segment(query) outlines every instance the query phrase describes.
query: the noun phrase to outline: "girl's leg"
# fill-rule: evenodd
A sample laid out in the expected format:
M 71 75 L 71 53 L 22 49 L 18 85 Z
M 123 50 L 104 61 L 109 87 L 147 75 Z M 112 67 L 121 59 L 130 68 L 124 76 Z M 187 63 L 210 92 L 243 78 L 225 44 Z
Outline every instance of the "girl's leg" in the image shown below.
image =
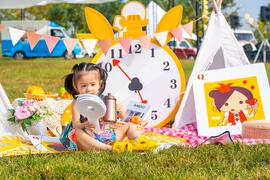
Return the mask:
M 137 129 L 136 125 L 131 123 L 126 123 L 126 124 L 115 130 L 116 136 L 116 140 L 119 141 L 123 140 L 127 135 L 128 139 L 137 139 L 140 135 L 140 134 Z
M 76 143 L 79 150 L 112 150 L 112 147 L 110 145 L 104 144 L 98 141 L 82 130 L 81 129 L 77 129 L 75 132 L 76 138 Z

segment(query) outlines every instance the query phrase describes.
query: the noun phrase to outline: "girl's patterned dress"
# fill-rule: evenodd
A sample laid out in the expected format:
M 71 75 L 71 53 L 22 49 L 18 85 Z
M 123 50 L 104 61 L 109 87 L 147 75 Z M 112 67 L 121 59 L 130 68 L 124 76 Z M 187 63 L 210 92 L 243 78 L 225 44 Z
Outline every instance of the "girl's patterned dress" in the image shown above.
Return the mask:
M 68 124 L 61 134 L 60 139 L 61 143 L 67 148 L 73 150 L 77 150 L 77 146 L 76 144 L 77 138 L 75 134 L 75 130 L 72 125 L 72 121 L 70 124 Z M 88 135 L 101 142 L 102 143 L 106 144 L 110 142 L 116 141 L 116 135 L 113 129 L 106 130 L 99 132 L 90 132 L 89 130 L 85 129 L 84 130 Z M 80 122 L 82 123 L 88 120 L 82 116 L 80 116 Z

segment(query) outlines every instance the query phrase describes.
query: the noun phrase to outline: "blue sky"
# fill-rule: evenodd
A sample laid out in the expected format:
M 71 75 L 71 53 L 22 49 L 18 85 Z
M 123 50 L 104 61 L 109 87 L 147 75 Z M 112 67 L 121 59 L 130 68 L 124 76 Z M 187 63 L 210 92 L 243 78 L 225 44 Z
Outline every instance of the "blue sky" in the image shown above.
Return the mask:
M 270 0 L 235 0 L 236 6 L 240 8 L 238 11 L 238 12 L 241 17 L 241 22 L 243 26 L 243 28 L 249 28 L 244 19 L 244 17 L 245 13 L 249 13 L 254 19 L 258 19 L 260 14 L 260 7 L 263 6 L 264 6 L 270 3 Z

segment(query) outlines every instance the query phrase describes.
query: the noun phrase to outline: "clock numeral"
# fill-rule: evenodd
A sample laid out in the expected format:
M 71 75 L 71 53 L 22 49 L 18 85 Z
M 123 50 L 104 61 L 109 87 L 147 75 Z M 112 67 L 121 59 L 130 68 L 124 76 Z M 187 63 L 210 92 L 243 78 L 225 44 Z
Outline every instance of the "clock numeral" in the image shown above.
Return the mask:
M 169 82 L 173 83 L 170 85 L 171 89 L 175 89 L 177 86 L 176 81 L 177 83 L 176 79 L 173 79 Z
M 151 118 L 152 120 L 156 120 L 158 118 L 157 111 L 158 110 L 152 110 L 151 114 Z
M 107 72 L 111 72 L 112 70 L 112 64 L 110 63 L 106 63 L 105 65 L 105 69 Z
M 163 105 L 167 107 L 168 108 L 172 107 L 171 106 L 170 98 L 168 98 Z
M 138 49 L 135 50 L 135 54 L 137 54 L 141 53 L 141 45 L 140 44 L 136 44 L 135 47 L 136 48 Z
M 122 49 L 119 49 L 119 58 L 123 58 L 123 54 Z
M 111 49 L 111 58 L 115 58 L 114 53 L 114 49 Z
M 123 58 L 123 50 L 122 49 L 118 49 L 118 58 Z M 111 49 L 111 57 L 112 59 L 115 58 L 115 49 Z
M 135 51 L 135 54 L 139 54 L 143 51 L 141 51 L 142 46 L 140 44 L 136 44 L 134 47 Z M 129 51 L 129 52 L 127 53 L 132 54 L 132 46 L 130 46 Z
M 169 71 L 170 70 L 169 63 L 168 61 L 164 61 L 163 64 L 165 67 L 164 66 L 163 71 Z
M 151 56 L 152 58 L 155 57 L 155 49 L 153 48 L 151 48 Z

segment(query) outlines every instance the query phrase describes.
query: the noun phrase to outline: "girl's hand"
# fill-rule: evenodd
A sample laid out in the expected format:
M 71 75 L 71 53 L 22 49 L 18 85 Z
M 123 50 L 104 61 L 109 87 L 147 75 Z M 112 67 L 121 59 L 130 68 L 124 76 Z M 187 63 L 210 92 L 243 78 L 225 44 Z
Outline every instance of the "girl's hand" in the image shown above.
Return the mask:
M 123 118 L 125 117 L 125 110 L 123 106 L 121 104 L 117 103 L 116 105 L 117 117 L 118 118 L 122 119 Z

